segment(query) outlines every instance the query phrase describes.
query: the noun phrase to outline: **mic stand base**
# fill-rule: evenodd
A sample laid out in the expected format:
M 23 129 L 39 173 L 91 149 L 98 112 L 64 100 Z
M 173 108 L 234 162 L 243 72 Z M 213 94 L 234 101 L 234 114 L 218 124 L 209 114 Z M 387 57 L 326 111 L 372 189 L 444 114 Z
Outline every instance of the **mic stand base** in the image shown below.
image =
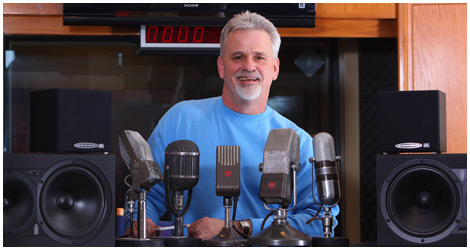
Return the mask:
M 185 236 L 171 236 L 169 237 L 165 237 L 165 246 L 170 247 L 201 247 L 202 245 L 202 239 L 200 238 L 188 238 Z
M 115 237 L 115 246 L 118 247 L 202 247 L 202 239 L 198 238 L 188 238 L 185 236 L 171 236 L 169 237 L 158 237 L 152 238 L 142 239 L 127 237 Z
M 286 223 L 278 223 L 272 222 L 271 226 L 258 233 L 252 237 L 248 240 L 248 244 L 252 246 L 271 246 L 275 247 L 282 246 L 311 246 L 311 240 L 308 236 L 292 227 Z
M 349 247 L 349 238 L 345 237 L 312 237 L 312 246 L 315 247 Z
M 150 238 L 142 239 L 127 237 L 116 237 L 115 240 L 115 246 L 118 247 L 165 247 L 165 239 L 163 238 Z
M 214 247 L 218 246 L 237 247 L 243 247 L 248 246 L 247 239 L 241 238 L 239 234 L 231 227 L 224 227 L 218 235 L 213 238 L 209 240 L 204 240 L 203 242 L 203 246 L 207 246 Z

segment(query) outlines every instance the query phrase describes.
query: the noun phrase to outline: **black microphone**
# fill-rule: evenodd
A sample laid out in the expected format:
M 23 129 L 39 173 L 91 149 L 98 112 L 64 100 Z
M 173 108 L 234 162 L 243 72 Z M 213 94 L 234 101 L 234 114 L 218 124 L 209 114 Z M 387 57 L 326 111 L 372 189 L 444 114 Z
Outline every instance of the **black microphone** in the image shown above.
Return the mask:
M 291 203 L 293 186 L 292 179 L 292 164 L 299 164 L 299 159 L 300 137 L 293 129 L 272 129 L 268 136 L 263 155 L 263 162 L 260 166 L 260 171 L 262 171 L 262 175 L 259 194 L 259 198 L 267 204 L 280 204 L 283 206 L 287 206 Z
M 132 183 L 131 190 L 137 190 L 142 189 L 149 190 L 154 185 L 163 180 L 163 176 L 157 164 L 154 160 L 149 145 L 137 131 L 125 130 L 120 133 L 119 140 L 120 154 L 130 171 L 130 174 L 132 178 Z
M 321 204 L 330 206 L 335 204 L 339 201 L 340 197 L 340 193 L 338 175 L 338 170 L 336 162 L 336 156 L 335 152 L 334 141 L 331 135 L 325 132 L 320 132 L 314 136 L 313 140 L 313 144 L 315 160 L 315 171 L 318 193 L 318 198 Z
M 199 177 L 199 150 L 196 144 L 189 140 L 178 140 L 167 145 L 165 152 L 165 171 L 168 170 L 169 184 L 171 190 L 176 191 L 184 191 L 193 188 L 198 183 Z
M 183 216 L 187 211 L 191 203 L 192 189 L 199 181 L 199 150 L 197 146 L 194 142 L 187 140 L 179 140 L 171 143 L 166 147 L 165 154 L 165 167 L 164 171 L 165 179 L 165 196 L 171 212 L 175 217 L 175 225 L 174 236 L 184 236 L 183 231 Z M 185 207 L 184 204 L 184 191 L 188 189 L 188 197 Z M 180 213 L 178 212 L 184 210 Z

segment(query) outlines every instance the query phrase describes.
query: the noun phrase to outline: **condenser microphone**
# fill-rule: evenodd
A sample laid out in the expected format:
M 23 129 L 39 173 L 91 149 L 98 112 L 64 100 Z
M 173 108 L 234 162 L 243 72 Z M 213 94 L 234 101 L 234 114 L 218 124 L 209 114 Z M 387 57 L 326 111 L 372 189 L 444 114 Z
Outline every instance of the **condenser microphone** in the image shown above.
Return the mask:
M 132 185 L 131 189 L 134 190 L 142 189 L 149 190 L 154 185 L 163 180 L 163 176 L 157 164 L 154 160 L 149 145 L 137 131 L 125 130 L 120 133 L 119 139 L 120 155 L 129 169 L 132 179 Z
M 216 151 L 216 195 L 226 197 L 238 197 L 240 194 L 240 146 L 217 146 Z
M 292 181 L 292 164 L 298 164 L 299 160 L 300 137 L 293 129 L 272 129 L 268 136 L 263 155 L 263 162 L 260 166 L 260 171 L 262 171 L 262 175 L 259 194 L 259 198 L 267 204 L 280 204 L 283 206 L 287 206 L 291 203 L 293 186 Z
M 325 132 L 320 132 L 313 137 L 313 144 L 315 160 L 315 171 L 318 193 L 318 198 L 321 204 L 330 206 L 335 204 L 339 201 L 340 197 L 338 174 L 338 170 L 336 162 L 336 156 L 335 152 L 334 141 L 331 135 Z
M 216 151 L 216 196 L 223 196 L 223 204 L 225 211 L 224 226 L 218 234 L 211 239 L 203 241 L 203 246 L 223 247 L 246 246 L 247 240 L 241 237 L 241 235 L 232 223 L 235 219 L 236 215 L 236 205 L 238 201 L 238 197 L 240 194 L 240 176 L 241 172 L 240 167 L 240 146 L 231 146 L 217 146 Z M 232 219 L 230 219 L 232 204 L 232 200 L 234 204 L 233 207 L 234 209 Z

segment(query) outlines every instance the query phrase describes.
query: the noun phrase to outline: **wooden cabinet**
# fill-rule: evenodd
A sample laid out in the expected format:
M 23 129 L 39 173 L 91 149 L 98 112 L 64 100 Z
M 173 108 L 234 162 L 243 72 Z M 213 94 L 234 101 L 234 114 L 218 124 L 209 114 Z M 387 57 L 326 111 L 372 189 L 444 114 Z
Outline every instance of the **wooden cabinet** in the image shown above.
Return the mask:
M 317 9 L 316 28 L 278 28 L 282 37 L 396 37 L 396 4 L 392 3 L 381 4 L 375 3 L 353 3 L 355 4 L 318 3 L 316 7 Z M 3 34 L 10 34 L 67 35 L 139 35 L 139 27 L 83 26 L 63 26 L 62 13 L 63 4 L 57 3 L 4 3 L 3 8 L 4 19 Z
M 399 4 L 398 11 L 399 85 L 399 90 L 440 90 L 446 93 L 446 103 L 447 153 L 467 153 L 467 147 L 467 109 L 466 105 L 467 99 L 467 31 L 466 4 L 437 4 Z

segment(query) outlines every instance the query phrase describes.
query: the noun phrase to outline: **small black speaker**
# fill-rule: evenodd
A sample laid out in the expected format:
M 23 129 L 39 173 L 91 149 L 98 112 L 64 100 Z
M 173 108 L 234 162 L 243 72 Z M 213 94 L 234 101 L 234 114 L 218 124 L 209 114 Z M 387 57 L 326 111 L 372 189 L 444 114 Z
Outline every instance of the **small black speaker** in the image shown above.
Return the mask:
M 70 155 L 48 154 L 14 154 L 4 153 L 3 186 L 4 205 L 3 210 L 3 243 L 5 247 L 18 247 L 39 246 L 43 247 L 62 246 L 115 246 L 115 215 L 114 206 L 115 162 L 114 155 L 101 155 L 79 154 Z
M 467 244 L 467 240 L 466 195 L 467 165 L 466 154 L 408 154 L 404 155 L 377 155 L 377 245 L 382 246 L 460 246 L 464 248 Z
M 51 89 L 47 90 L 33 91 L 30 94 L 30 152 L 111 152 L 112 119 L 112 96 L 110 91 L 102 90 L 70 89 Z
M 436 90 L 428 91 L 389 91 L 379 92 L 379 152 L 445 152 L 447 149 L 446 134 L 446 98 L 443 92 Z

